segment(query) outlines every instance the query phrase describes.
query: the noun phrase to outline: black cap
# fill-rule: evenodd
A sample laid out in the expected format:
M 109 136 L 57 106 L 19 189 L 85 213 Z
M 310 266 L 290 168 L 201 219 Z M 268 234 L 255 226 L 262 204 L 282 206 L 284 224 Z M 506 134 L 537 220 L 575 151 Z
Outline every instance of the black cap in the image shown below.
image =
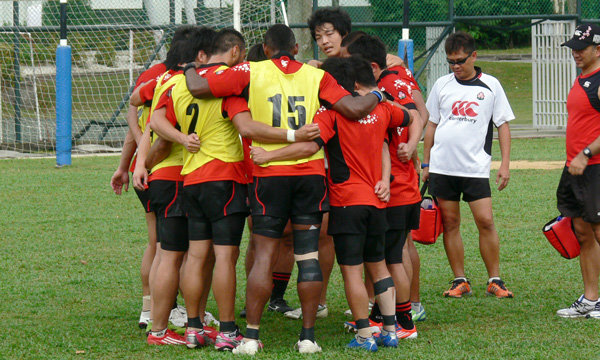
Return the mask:
M 560 45 L 562 46 L 566 46 L 574 50 L 582 50 L 591 45 L 600 45 L 600 26 L 595 24 L 582 24 L 577 27 L 572 38 L 568 41 Z

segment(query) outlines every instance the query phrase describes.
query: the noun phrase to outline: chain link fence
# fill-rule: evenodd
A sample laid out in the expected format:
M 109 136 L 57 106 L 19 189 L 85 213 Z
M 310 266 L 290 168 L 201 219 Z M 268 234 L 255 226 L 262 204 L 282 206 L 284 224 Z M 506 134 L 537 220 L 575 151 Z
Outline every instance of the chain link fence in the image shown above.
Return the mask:
M 233 0 L 68 0 L 68 38 L 72 51 L 73 142 L 76 150 L 87 144 L 119 146 L 127 130 L 125 116 L 131 87 L 138 75 L 149 66 L 163 60 L 174 29 L 181 24 L 195 24 L 229 28 L 234 25 Z M 59 2 L 55 0 L 21 1 L 0 0 L 0 146 L 0 150 L 48 153 L 55 148 L 55 53 L 59 38 Z M 422 55 L 415 65 L 420 67 L 426 57 L 424 53 L 442 32 L 448 26 L 469 30 L 477 38 L 479 47 L 497 48 L 529 46 L 531 39 L 531 19 L 562 16 L 600 21 L 600 1 L 581 1 L 580 9 L 572 7 L 576 0 L 535 0 L 525 1 L 503 0 L 422 0 L 410 2 L 410 33 L 415 45 L 415 57 Z M 313 10 L 319 7 L 339 6 L 351 15 L 354 30 L 363 30 L 379 36 L 387 45 L 390 53 L 396 52 L 401 33 L 404 2 L 393 0 L 286 0 L 289 9 L 293 1 L 300 1 Z M 261 42 L 262 33 L 270 24 L 284 22 L 280 0 L 241 0 L 240 23 L 249 45 Z M 297 28 L 307 25 L 304 18 L 289 25 Z M 426 70 L 419 80 L 423 82 L 427 75 Z

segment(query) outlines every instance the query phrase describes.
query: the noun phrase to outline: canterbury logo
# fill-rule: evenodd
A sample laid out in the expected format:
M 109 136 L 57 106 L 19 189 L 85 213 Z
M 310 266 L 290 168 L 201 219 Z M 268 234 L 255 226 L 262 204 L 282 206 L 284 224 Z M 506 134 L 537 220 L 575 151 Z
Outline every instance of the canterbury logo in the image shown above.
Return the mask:
M 480 105 L 476 102 L 462 101 L 457 101 L 453 103 L 452 108 L 452 114 L 456 116 L 464 116 L 475 117 L 479 114 L 473 109 L 473 107 L 477 107 Z

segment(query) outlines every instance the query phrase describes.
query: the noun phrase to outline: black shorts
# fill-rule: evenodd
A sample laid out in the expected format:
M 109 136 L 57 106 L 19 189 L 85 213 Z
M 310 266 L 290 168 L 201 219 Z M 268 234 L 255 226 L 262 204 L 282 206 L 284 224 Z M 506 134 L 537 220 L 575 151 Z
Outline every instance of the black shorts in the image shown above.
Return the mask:
M 431 173 L 429 177 L 429 193 L 441 199 L 452 201 L 460 201 L 461 193 L 463 201 L 470 202 L 485 198 L 491 197 L 491 191 L 489 183 L 489 178 L 478 178 L 462 177 Z
M 244 227 L 245 218 L 249 212 L 246 202 L 247 196 L 247 186 L 233 181 L 214 181 L 186 186 L 183 191 L 185 209 L 188 216 L 188 228 L 190 240 L 207 240 L 212 239 L 216 245 L 234 245 L 239 246 Z
M 409 231 L 408 229 L 391 229 L 386 232 L 385 237 L 385 256 L 386 264 L 397 264 L 403 262 L 403 250 Z
M 378 209 L 373 206 L 361 205 L 351 206 L 342 207 L 332 206 L 329 213 L 328 235 L 343 234 L 362 234 L 366 235 L 377 234 L 383 234 L 387 231 L 386 209 Z
M 135 192 L 143 207 L 146 213 L 149 213 L 153 211 L 151 207 L 150 199 L 148 190 L 142 191 L 141 191 L 136 188 L 134 188 Z
M 326 180 L 324 176 L 318 175 L 303 175 L 299 176 L 284 176 L 262 177 L 254 177 L 249 196 L 252 215 L 265 215 L 273 217 L 289 218 L 295 215 L 301 215 L 318 213 L 328 211 L 328 204 L 325 202 L 327 193 L 326 188 Z
M 570 175 L 566 166 L 563 170 L 557 191 L 557 207 L 560 213 L 564 216 L 575 218 L 580 217 L 585 221 L 589 223 L 600 223 L 600 164 L 594 164 L 586 167 L 583 174 L 579 176 Z
M 174 216 L 170 217 L 157 217 L 156 227 L 157 231 L 157 237 L 160 241 L 157 240 L 163 250 L 184 252 L 188 250 L 189 245 L 188 236 L 187 218 L 183 216 Z
M 181 217 L 185 217 L 186 215 L 184 208 L 183 194 L 183 182 L 179 181 L 154 180 L 149 183 L 148 193 L 149 191 L 150 205 L 155 212 L 157 218 Z
M 332 206 L 329 213 L 328 234 L 333 236 L 337 260 L 340 265 L 358 265 L 364 262 L 377 262 L 384 259 L 385 237 L 385 232 L 387 228 L 385 209 L 379 209 L 372 206 L 360 205 L 356 206 L 338 207 Z
M 419 228 L 420 214 L 420 202 L 417 203 L 406 205 L 390 207 L 386 208 L 386 214 L 388 226 L 389 230 L 404 230 L 402 229 L 410 230 Z

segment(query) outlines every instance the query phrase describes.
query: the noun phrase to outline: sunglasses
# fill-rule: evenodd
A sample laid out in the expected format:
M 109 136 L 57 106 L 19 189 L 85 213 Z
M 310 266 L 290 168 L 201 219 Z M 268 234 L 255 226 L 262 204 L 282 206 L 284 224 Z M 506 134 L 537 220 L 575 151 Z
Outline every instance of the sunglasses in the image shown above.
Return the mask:
M 455 65 L 462 65 L 472 56 L 473 52 L 471 52 L 468 56 L 462 59 L 454 61 L 447 58 L 446 60 L 448 64 L 452 66 Z

